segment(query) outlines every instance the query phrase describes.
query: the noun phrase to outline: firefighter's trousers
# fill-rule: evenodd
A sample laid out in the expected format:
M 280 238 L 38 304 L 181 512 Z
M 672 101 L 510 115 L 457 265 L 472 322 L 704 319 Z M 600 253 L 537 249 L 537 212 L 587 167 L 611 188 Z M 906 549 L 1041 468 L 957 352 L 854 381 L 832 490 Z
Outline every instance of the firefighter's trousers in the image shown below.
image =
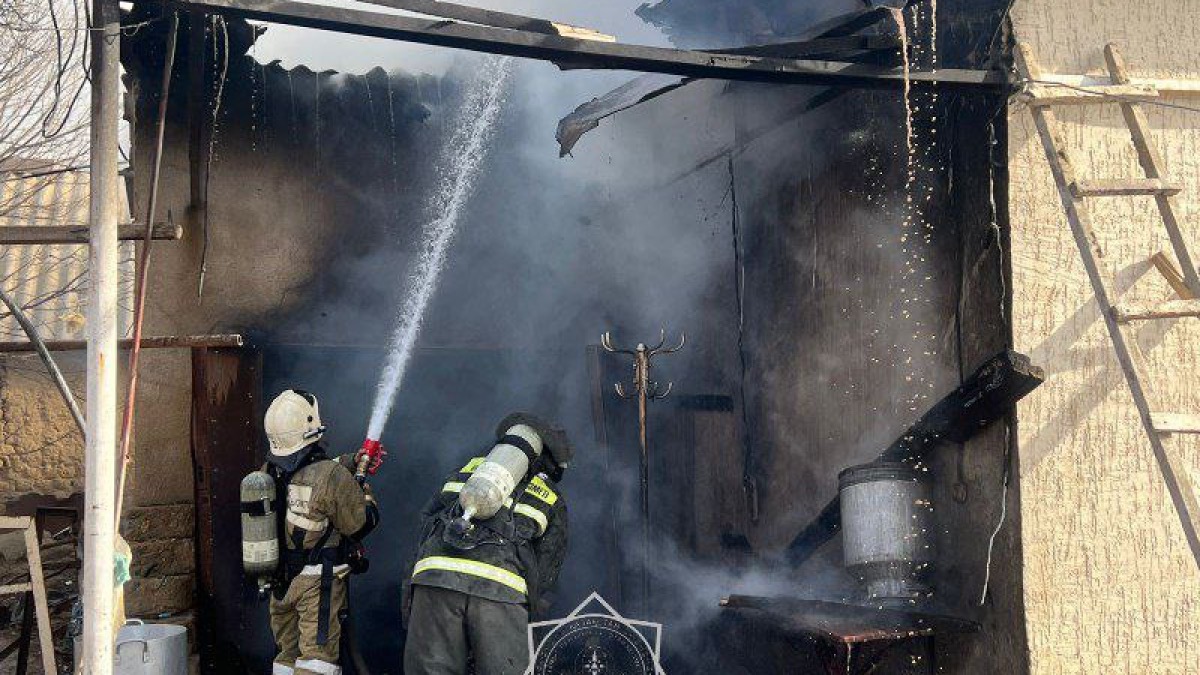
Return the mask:
M 330 595 L 328 638 L 324 645 L 317 644 L 321 578 L 319 574 L 302 574 L 293 579 L 282 599 L 270 598 L 270 625 L 276 642 L 278 653 L 274 660 L 273 675 L 340 675 L 339 646 L 342 618 L 346 608 L 347 585 L 345 580 L 334 575 Z
M 473 661 L 475 675 L 523 675 L 529 664 L 528 633 L 528 612 L 524 605 L 497 602 L 438 587 L 412 585 L 412 605 L 404 661 L 404 675 L 466 675 L 469 656 Z

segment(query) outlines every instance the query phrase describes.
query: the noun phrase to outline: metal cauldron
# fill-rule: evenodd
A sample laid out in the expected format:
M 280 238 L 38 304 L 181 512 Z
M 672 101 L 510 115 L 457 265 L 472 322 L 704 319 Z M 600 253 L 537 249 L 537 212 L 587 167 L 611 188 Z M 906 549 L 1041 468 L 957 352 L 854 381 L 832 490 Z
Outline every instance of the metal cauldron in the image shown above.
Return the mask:
M 927 581 L 934 563 L 931 489 L 923 474 L 906 464 L 893 462 L 876 462 L 846 469 L 839 474 L 840 507 L 843 532 L 844 563 L 865 585 L 866 601 L 909 604 L 929 594 Z
M 114 649 L 114 675 L 188 675 L 188 645 L 186 627 L 170 624 L 146 624 L 138 620 L 131 620 L 119 630 Z M 75 652 L 77 668 L 82 655 L 82 638 L 78 636 L 75 640 Z

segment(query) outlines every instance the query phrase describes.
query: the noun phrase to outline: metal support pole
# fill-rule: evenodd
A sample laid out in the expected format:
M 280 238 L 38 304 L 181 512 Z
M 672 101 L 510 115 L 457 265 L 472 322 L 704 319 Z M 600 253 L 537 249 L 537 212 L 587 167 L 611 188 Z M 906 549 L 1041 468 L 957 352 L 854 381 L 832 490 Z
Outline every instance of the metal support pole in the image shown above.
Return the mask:
M 84 618 L 83 672 L 89 675 L 110 675 L 113 671 L 113 570 L 115 527 L 116 433 L 117 414 L 118 325 L 117 316 L 119 195 L 118 172 L 118 127 L 120 111 L 120 18 L 117 0 L 92 0 L 91 53 L 91 120 L 89 278 L 87 313 L 87 373 L 83 597 Z

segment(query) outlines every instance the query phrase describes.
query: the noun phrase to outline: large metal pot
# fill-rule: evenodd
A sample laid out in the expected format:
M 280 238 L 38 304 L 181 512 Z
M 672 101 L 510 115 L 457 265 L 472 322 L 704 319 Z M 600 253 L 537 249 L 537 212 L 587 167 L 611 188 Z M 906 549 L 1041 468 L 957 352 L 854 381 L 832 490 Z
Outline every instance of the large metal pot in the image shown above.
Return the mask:
M 119 630 L 114 649 L 114 675 L 188 675 L 188 646 L 186 627 L 170 624 L 146 624 L 134 619 Z M 82 638 L 76 638 L 75 647 L 77 664 L 82 654 Z
M 928 594 L 929 589 L 925 582 L 929 576 L 934 558 L 932 547 L 932 510 L 929 485 L 922 473 L 903 463 L 876 462 L 846 469 L 839 474 L 840 504 L 843 533 L 843 553 L 845 566 L 865 584 L 866 601 L 910 603 Z

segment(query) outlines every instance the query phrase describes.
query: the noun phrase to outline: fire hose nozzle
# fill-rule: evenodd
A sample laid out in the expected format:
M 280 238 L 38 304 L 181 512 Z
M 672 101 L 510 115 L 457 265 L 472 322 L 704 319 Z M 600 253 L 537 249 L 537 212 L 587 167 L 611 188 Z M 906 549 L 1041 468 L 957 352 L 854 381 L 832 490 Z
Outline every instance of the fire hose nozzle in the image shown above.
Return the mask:
M 359 482 L 364 482 L 367 475 L 374 475 L 382 463 L 387 453 L 383 448 L 382 443 L 378 440 L 368 438 L 364 440 L 363 444 L 358 454 L 355 475 Z

